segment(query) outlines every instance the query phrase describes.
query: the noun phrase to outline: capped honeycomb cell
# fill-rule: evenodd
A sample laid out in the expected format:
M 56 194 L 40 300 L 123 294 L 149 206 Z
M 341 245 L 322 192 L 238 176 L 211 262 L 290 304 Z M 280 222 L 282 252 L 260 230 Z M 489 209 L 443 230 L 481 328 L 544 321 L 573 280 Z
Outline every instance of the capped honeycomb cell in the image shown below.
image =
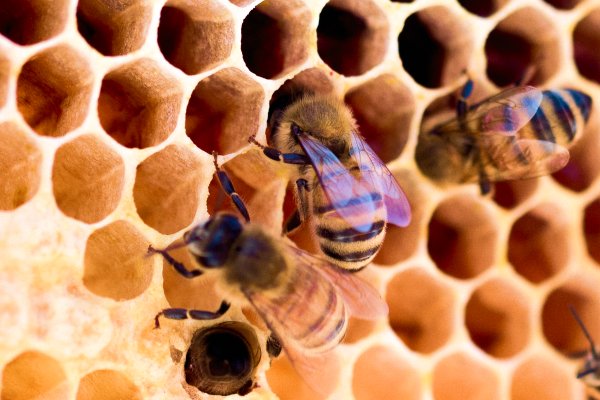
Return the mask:
M 600 8 L 597 8 L 588 14 L 582 20 L 578 22 L 573 32 L 573 54 L 578 71 L 586 78 L 596 82 L 600 84 L 600 56 L 597 51 L 600 44 L 600 35 L 598 35 L 597 28 L 600 23 Z
M 54 196 L 61 211 L 67 215 L 87 223 L 91 223 L 100 221 L 114 210 L 121 198 L 124 181 L 124 164 L 121 157 L 98 139 L 92 135 L 85 135 L 65 144 L 58 149 L 55 155 L 52 178 Z
M 0 34 L 20 45 L 29 45 L 41 42 L 49 39 L 57 35 L 63 31 L 67 23 L 68 18 L 69 0 L 3 0 L 0 4 Z
M 426 87 L 432 88 L 446 85 L 463 75 L 473 50 L 473 45 L 468 26 L 447 8 L 442 6 L 434 6 L 417 12 L 408 17 L 398 38 L 399 54 L 404 68 L 413 78 L 417 82 Z
M 511 400 L 529 400 L 533 398 L 551 400 L 564 400 L 572 398 L 572 388 L 574 380 L 557 362 L 546 357 L 538 355 L 533 355 L 521 363 L 515 370 L 512 375 L 511 390 Z
M 526 180 L 503 181 L 494 183 L 493 196 L 493 200 L 502 207 L 509 209 L 517 207 L 533 195 L 538 187 L 538 179 L 524 179 Z
M 104 77 L 98 101 L 98 115 L 103 129 L 116 141 L 124 146 L 132 148 L 144 148 L 156 145 L 165 140 L 175 128 L 182 101 L 182 89 L 180 83 L 161 69 L 154 60 L 146 58 L 125 65 L 111 72 Z
M 220 154 L 227 154 L 238 150 L 248 144 L 248 138 L 256 134 L 258 129 L 260 114 L 264 101 L 264 92 L 261 86 L 247 75 L 235 68 L 227 68 L 199 82 L 188 103 L 186 114 L 186 133 L 198 147 L 209 153 L 216 151 Z
M 27 137 L 15 123 L 9 122 L 0 123 L 0 183 L 0 210 L 12 210 L 20 206 L 30 200 L 36 193 L 40 185 L 41 173 L 42 153 L 38 146 L 34 141 Z
M 477 288 L 468 301 L 465 312 L 465 323 L 472 341 L 483 350 L 494 357 L 502 358 L 511 357 L 524 349 L 529 341 L 530 331 L 529 302 L 526 296 L 507 281 L 500 279 L 492 279 Z
M 97 295 L 110 298 L 119 301 L 135 298 L 146 290 L 150 284 L 152 276 L 152 260 L 146 256 L 148 243 L 144 237 L 133 225 L 126 221 L 121 220 L 112 223 L 93 232 L 88 239 L 85 247 L 83 281 L 86 288 Z
M 24 400 L 39 399 L 60 400 L 69 398 L 70 389 L 64 369 L 57 360 L 39 351 L 30 350 L 21 353 L 3 367 L 2 376 L 2 387 L 0 393 L 0 399 L 5 400 Z
M 472 13 L 481 17 L 486 17 L 490 16 L 496 12 L 504 6 L 509 0 L 458 0 L 459 4 L 468 11 Z
M 325 63 L 335 71 L 346 76 L 361 75 L 379 64 L 383 59 L 387 50 L 389 31 L 389 24 L 380 7 L 370 0 L 356 1 L 330 0 L 321 11 L 317 33 L 317 39 L 318 53 Z
M 531 73 L 531 77 L 524 83 L 535 85 L 543 83 L 556 73 L 560 66 L 561 50 L 560 52 L 558 32 L 551 22 L 535 8 L 528 7 L 517 10 L 502 20 L 489 35 L 485 44 L 485 50 L 487 61 L 486 73 L 490 80 L 500 87 L 507 86 L 521 81 Z
M 94 400 L 117 399 L 123 399 L 140 400 L 143 398 L 138 388 L 130 380 L 126 375 L 118 371 L 112 370 L 104 369 L 94 371 L 84 376 L 80 381 L 76 396 L 76 400 Z
M 230 54 L 233 47 L 235 34 L 233 17 L 227 9 L 214 0 L 169 0 L 161 12 L 160 24 L 158 30 L 158 45 L 164 57 L 173 65 L 189 75 L 196 74 L 213 68 L 225 60 Z
M 432 387 L 434 400 L 500 400 L 500 384 L 498 376 L 491 367 L 485 365 L 465 353 L 457 352 L 447 356 L 438 362 L 434 366 Z
M 147 0 L 123 0 L 116 2 L 105 0 L 80 0 L 77 6 L 77 24 L 79 32 L 89 44 L 103 55 L 114 56 L 127 54 L 140 48 L 146 40 L 151 20 L 151 6 Z
M 80 126 L 89 112 L 88 108 L 90 100 L 94 76 L 90 64 L 78 52 L 65 45 L 61 45 L 43 51 L 34 55 L 23 65 L 17 81 L 17 106 L 24 119 L 34 131 L 41 135 L 54 137 L 61 136 Z
M 269 79 L 274 79 L 286 74 L 304 62 L 308 55 L 308 45 L 310 38 L 310 30 L 311 14 L 302 1 L 298 0 L 272 0 L 259 3 L 248 15 L 244 20 L 242 26 L 241 48 L 244 61 L 249 70 L 259 76 Z
M 590 256 L 600 265 L 600 199 L 596 199 L 585 208 L 583 218 L 583 223 L 584 239 L 587 246 L 587 250 Z

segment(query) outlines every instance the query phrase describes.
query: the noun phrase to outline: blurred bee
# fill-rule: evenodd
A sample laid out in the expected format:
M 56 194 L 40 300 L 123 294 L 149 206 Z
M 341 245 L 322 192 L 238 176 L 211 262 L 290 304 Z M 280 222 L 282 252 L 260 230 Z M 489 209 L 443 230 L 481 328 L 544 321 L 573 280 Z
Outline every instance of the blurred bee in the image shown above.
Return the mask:
M 472 92 L 474 82 L 468 81 L 457 104 L 457 117 L 435 127 L 430 131 L 420 135 L 415 156 L 418 165 L 422 172 L 433 180 L 445 183 L 456 183 L 479 182 L 482 195 L 490 192 L 490 182 L 531 178 L 555 172 L 565 166 L 569 159 L 569 153 L 565 146 L 572 142 L 582 131 L 589 117 L 592 104 L 591 97 L 575 89 L 555 90 L 540 90 L 530 86 L 518 86 L 506 90 L 467 108 L 466 99 Z
M 296 184 L 294 188 L 297 210 L 285 226 L 288 232 L 309 220 L 321 250 L 327 260 L 344 269 L 356 271 L 366 266 L 373 259 L 380 248 L 384 238 L 387 222 L 404 227 L 410 223 L 411 215 L 409 203 L 390 171 L 358 133 L 358 128 L 350 110 L 340 101 L 332 97 L 306 94 L 287 103 L 273 107 L 269 123 L 273 148 L 258 143 L 253 137 L 248 140 L 260 147 L 265 155 L 271 159 L 296 166 L 292 170 L 292 178 Z
M 582 330 L 590 345 L 590 351 L 585 356 L 585 362 L 583 368 L 580 369 L 577 374 L 577 378 L 582 380 L 586 384 L 589 389 L 590 395 L 588 396 L 588 400 L 600 400 L 600 357 L 597 352 L 596 347 L 590 334 L 585 325 L 573 307 L 569 305 L 569 310 Z
M 349 314 L 365 319 L 375 319 L 387 315 L 388 308 L 375 289 L 357 277 L 299 249 L 286 239 L 270 235 L 261 226 L 250 223 L 243 224 L 237 216 L 228 213 L 220 212 L 190 230 L 185 236 L 181 246 L 186 246 L 199 268 L 191 271 L 170 256 L 168 251 L 175 246 L 161 250 L 150 247 L 149 254 L 159 253 L 184 277 L 193 278 L 203 274 L 216 274 L 219 291 L 227 298 L 242 303 L 250 303 L 263 319 L 286 353 L 300 375 L 318 391 L 327 392 L 335 388 L 336 380 L 326 375 L 335 373 L 337 360 L 330 351 L 340 342 L 345 333 Z M 163 309 L 155 318 L 155 326 L 159 328 L 159 318 L 210 320 L 219 318 L 229 309 L 230 303 L 224 300 L 217 311 L 191 310 L 176 308 Z M 215 157 L 217 176 L 225 192 L 231 197 L 240 200 L 233 202 L 243 215 L 249 214 L 224 171 L 219 170 Z

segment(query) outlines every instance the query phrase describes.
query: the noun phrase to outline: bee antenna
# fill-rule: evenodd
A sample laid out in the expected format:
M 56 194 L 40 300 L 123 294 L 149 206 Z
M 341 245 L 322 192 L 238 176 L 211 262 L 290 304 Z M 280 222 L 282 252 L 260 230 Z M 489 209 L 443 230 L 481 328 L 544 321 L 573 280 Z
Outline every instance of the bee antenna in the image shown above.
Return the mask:
M 576 321 L 582 330 L 584 334 L 590 345 L 592 354 L 594 359 L 596 360 L 600 359 L 596 351 L 594 342 L 590 334 L 585 325 L 572 305 L 568 305 L 569 310 Z M 584 371 L 579 374 L 583 374 L 582 376 L 586 375 L 590 373 L 589 369 L 588 371 Z
M 595 372 L 597 370 L 593 367 L 591 367 L 578 373 L 576 377 L 578 378 L 576 379 L 580 379 L 587 375 Z

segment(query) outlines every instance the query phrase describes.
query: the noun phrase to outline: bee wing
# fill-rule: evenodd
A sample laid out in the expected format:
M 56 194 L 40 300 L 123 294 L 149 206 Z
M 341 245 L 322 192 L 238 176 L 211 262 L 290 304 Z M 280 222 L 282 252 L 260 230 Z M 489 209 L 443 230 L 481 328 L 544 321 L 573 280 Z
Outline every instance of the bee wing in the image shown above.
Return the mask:
M 387 222 L 398 226 L 405 227 L 410 223 L 411 217 L 411 211 L 410 206 L 406 197 L 393 175 L 382 161 L 362 138 L 354 132 L 351 134 L 352 146 L 350 153 L 356 159 L 361 170 L 361 178 L 358 180 L 366 187 L 377 191 L 383 195 L 387 216 Z

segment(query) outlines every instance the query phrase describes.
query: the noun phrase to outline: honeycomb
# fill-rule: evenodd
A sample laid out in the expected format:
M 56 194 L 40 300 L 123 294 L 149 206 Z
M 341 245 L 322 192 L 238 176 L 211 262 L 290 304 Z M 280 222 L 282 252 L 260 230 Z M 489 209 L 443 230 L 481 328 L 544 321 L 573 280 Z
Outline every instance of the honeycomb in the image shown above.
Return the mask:
M 117 0 L 3 0 L 0 7 L 0 400 L 202 399 L 213 398 L 186 383 L 183 363 L 194 332 L 215 322 L 163 321 L 161 329 L 153 329 L 156 312 L 167 307 L 217 308 L 220 301 L 208 279 L 185 280 L 157 257 L 144 257 L 149 244 L 162 248 L 179 239 L 184 231 L 216 210 L 230 208 L 213 177 L 211 152 L 216 150 L 255 220 L 277 233 L 291 208 L 292 199 L 279 168 L 246 142 L 251 134 L 264 144 L 270 100 L 293 84 L 342 97 L 354 112 L 365 138 L 398 178 L 413 207 L 413 221 L 408 228 L 391 227 L 375 262 L 359 274 L 378 288 L 390 307 L 389 320 L 370 321 L 352 320 L 340 350 L 344 362 L 332 399 L 478 400 L 584 400 L 586 387 L 574 377 L 580 361 L 568 356 L 587 348 L 584 336 L 567 310 L 568 303 L 576 308 L 593 336 L 600 340 L 600 133 L 596 109 L 564 170 L 539 179 L 495 184 L 493 196 L 481 197 L 475 184 L 441 188 L 420 173 L 413 158 L 419 132 L 428 119 L 451 109 L 467 72 L 477 82 L 473 102 L 508 86 L 533 70 L 528 83 L 544 88 L 571 87 L 587 92 L 600 104 L 600 0 Z M 272 361 L 263 356 L 257 368 L 258 387 L 246 399 L 318 399 L 283 355 Z M 264 356 L 268 330 L 250 309 L 234 307 L 216 322 L 239 321 L 254 324 Z M 310 241 L 302 230 L 292 240 L 310 250 Z M 184 248 L 172 255 L 189 263 Z

